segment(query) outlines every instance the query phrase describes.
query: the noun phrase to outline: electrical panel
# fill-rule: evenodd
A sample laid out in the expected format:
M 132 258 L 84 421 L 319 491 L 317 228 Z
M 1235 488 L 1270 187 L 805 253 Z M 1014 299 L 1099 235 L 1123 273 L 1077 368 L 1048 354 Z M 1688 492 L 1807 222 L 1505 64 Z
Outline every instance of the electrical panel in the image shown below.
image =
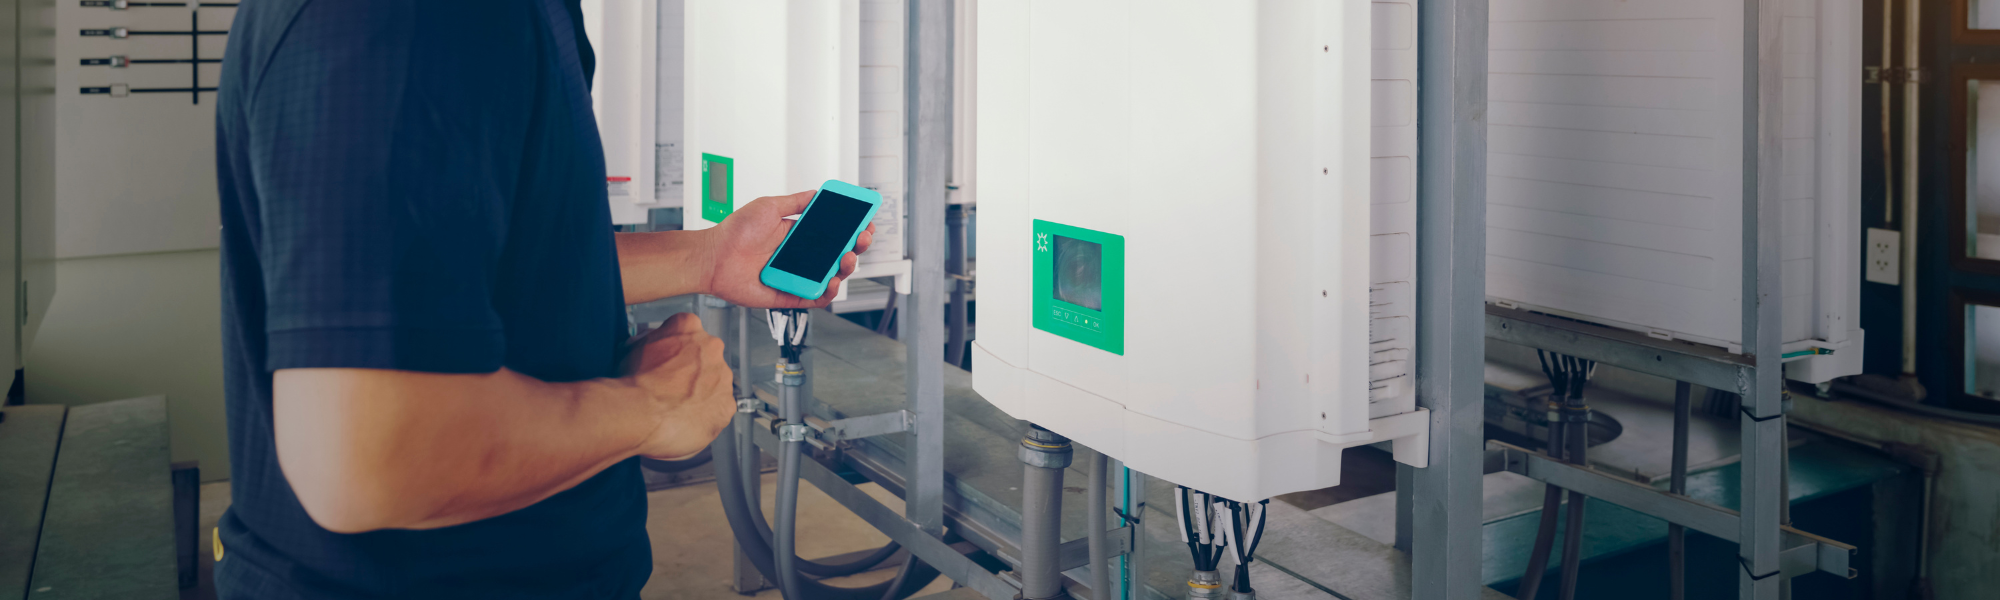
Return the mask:
M 1739 3 L 1662 0 L 1609 3 L 1580 0 L 1494 1 L 1489 36 L 1488 301 L 1741 352 L 1743 148 L 1743 10 Z M 1782 330 L 1788 377 L 1815 382 L 1860 372 L 1862 332 L 1859 328 L 1859 108 L 1860 20 L 1854 2 L 1787 2 L 1780 53 L 1768 69 L 1781 69 L 1784 82 L 1778 117 L 1784 137 L 1781 171 Z
M 1342 449 L 1392 439 L 1398 461 L 1423 466 L 1427 413 L 1414 406 L 1416 8 L 1413 2 L 1267 1 L 1166 6 L 1110 1 L 979 3 L 976 8 L 976 170 L 980 185 L 980 333 L 974 344 L 974 388 L 1000 409 L 1118 458 L 1136 470 L 1231 499 L 1248 501 L 1338 484 Z

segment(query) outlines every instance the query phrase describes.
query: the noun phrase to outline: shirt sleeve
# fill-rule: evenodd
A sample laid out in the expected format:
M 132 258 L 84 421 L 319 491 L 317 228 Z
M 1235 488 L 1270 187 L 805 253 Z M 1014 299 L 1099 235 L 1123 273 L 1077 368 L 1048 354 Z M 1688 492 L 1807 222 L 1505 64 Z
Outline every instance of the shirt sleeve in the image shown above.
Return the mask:
M 259 197 L 259 255 L 266 292 L 267 368 L 368 368 L 475 374 L 499 369 L 506 355 L 506 336 L 492 299 L 496 272 L 507 247 L 510 213 L 518 181 L 546 28 L 512 1 L 455 11 L 455 2 L 409 2 L 405 0 L 313 1 L 298 13 L 254 83 L 246 109 L 252 177 Z

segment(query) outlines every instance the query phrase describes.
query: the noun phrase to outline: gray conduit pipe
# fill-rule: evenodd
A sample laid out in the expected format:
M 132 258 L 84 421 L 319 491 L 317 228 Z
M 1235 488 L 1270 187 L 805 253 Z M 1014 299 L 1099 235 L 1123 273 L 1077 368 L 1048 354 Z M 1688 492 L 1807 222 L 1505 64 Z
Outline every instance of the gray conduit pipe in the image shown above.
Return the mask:
M 743 491 L 743 473 L 736 469 L 718 468 L 716 472 L 718 488 L 729 526 L 745 554 L 767 581 L 778 581 L 773 548 L 758 532 L 749 513 L 756 508 L 749 505 Z M 858 588 L 848 588 L 833 586 L 809 579 L 800 579 L 799 591 L 812 600 L 880 600 L 886 596 L 892 600 L 907 597 L 926 586 L 939 575 L 936 570 L 912 558 L 912 562 L 918 563 L 904 580 L 901 588 L 895 588 L 891 582 Z M 734 429 L 726 429 L 711 446 L 716 456 L 717 466 L 739 464 L 736 449 L 737 437 Z M 805 600 L 797 597 L 788 597 L 792 600 Z M 738 419 L 748 418 L 739 414 Z
M 1574 600 L 1580 565 L 1582 533 L 1587 496 L 1575 491 L 1569 491 L 1567 519 L 1562 561 L 1563 568 L 1559 600 Z M 1570 446 L 1569 460 L 1573 465 L 1587 465 L 1586 453 L 1587 447 L 1587 422 L 1574 422 L 1565 424 L 1572 429 L 1565 437 Z M 1580 405 L 1581 393 L 1573 395 L 1572 406 Z
M 1545 492 L 1535 541 L 1526 571 L 1517 590 L 1516 597 L 1522 600 L 1532 600 L 1539 591 L 1541 582 L 1546 572 L 1555 537 L 1558 520 L 1561 516 L 1562 500 L 1562 489 L 1553 485 L 1545 485 Z M 1566 427 L 1555 418 L 1550 418 L 1547 428 L 1547 441 L 1543 450 L 1555 460 L 1563 460 L 1567 449 L 1563 434 Z M 1559 413 L 1560 408 L 1556 401 L 1562 393 L 1559 389 L 1549 402 L 1549 414 L 1553 416 Z
M 1023 496 L 1021 515 L 1021 545 L 1022 559 L 1020 573 L 1023 600 L 1048 600 L 1064 597 L 1059 559 L 1061 505 L 1064 471 L 1072 462 L 1072 449 L 1068 439 L 1033 424 L 1021 442 L 1018 458 L 1024 463 Z
M 798 397 L 799 383 L 802 379 L 802 367 L 797 363 L 787 363 L 781 373 L 782 378 L 780 412 L 783 423 L 779 427 L 781 446 L 779 457 L 778 494 L 776 499 L 775 556 L 779 579 L 777 581 L 785 598 L 792 600 L 802 599 L 800 578 L 796 568 L 796 512 L 800 464 L 803 448 L 804 427 L 801 403 Z
M 743 492 L 749 506 L 757 507 L 747 514 L 765 545 L 773 545 L 775 534 L 761 507 L 760 495 L 761 479 L 761 453 L 753 443 L 749 443 L 756 407 L 762 403 L 752 400 L 739 405 L 739 411 L 748 416 L 734 420 L 732 427 L 737 440 L 736 449 L 738 454 L 737 469 L 746 476 L 741 477 Z M 847 563 L 824 563 L 800 557 L 795 559 L 797 571 L 815 578 L 838 577 L 857 574 L 872 569 L 897 553 L 901 548 L 897 542 L 891 541 L 868 555 Z

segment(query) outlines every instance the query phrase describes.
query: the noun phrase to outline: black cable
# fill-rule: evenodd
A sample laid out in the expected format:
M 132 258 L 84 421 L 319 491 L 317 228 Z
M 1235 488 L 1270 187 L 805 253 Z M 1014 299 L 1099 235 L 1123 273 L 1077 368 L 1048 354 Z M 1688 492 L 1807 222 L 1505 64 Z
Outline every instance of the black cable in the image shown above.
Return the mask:
M 1249 577 L 1249 566 L 1254 560 L 1254 553 L 1261 540 L 1267 516 L 1268 499 L 1255 503 L 1255 523 L 1251 522 L 1252 517 L 1249 508 L 1254 504 L 1223 500 L 1230 512 L 1230 526 L 1235 539 L 1236 561 L 1233 585 L 1234 591 L 1245 594 L 1254 593 Z

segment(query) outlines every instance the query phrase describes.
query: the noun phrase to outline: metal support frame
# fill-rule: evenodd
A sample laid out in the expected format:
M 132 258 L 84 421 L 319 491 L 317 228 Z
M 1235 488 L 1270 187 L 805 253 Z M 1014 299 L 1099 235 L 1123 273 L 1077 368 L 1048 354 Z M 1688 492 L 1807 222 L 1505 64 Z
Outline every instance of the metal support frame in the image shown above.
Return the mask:
M 1479 597 L 1482 587 L 1479 570 L 1464 568 L 1481 562 L 1483 446 L 1483 341 L 1476 326 L 1484 299 L 1486 202 L 1487 0 L 1421 0 L 1419 4 L 1418 166 L 1417 405 L 1429 410 L 1428 468 L 1397 465 L 1397 547 L 1410 554 L 1412 599 L 1469 599 Z
M 1501 452 L 1506 470 L 1659 518 L 1728 541 L 1740 540 L 1743 519 L 1737 512 L 1639 483 L 1605 475 L 1581 466 L 1558 461 L 1545 454 L 1493 440 L 1487 444 Z M 1818 570 L 1842 577 L 1851 577 L 1850 558 L 1857 549 L 1853 546 L 1816 536 L 1788 527 L 1774 528 L 1782 534 L 1782 564 L 1787 578 Z
M 909 296 L 902 304 L 901 335 L 907 349 L 907 410 L 914 416 L 909 443 L 910 455 L 905 515 L 918 527 L 933 536 L 943 535 L 943 401 L 944 325 L 943 269 L 946 251 L 944 236 L 946 196 L 950 170 L 953 84 L 952 60 L 953 4 L 950 0 L 909 0 L 908 7 L 906 110 L 908 122 L 907 253 L 913 265 Z

